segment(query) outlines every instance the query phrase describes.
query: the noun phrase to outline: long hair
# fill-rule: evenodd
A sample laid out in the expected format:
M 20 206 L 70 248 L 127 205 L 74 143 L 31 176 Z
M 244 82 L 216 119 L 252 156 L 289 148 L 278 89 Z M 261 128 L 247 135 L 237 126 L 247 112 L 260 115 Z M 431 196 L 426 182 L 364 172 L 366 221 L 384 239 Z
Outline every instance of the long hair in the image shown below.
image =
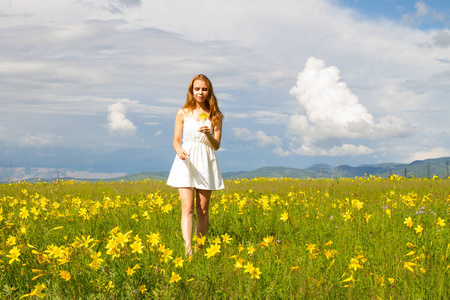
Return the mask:
M 202 74 L 194 76 L 189 85 L 188 89 L 186 102 L 183 107 L 191 111 L 195 109 L 196 105 L 196 102 L 193 95 L 193 85 L 196 80 L 200 80 L 204 81 L 207 85 L 208 91 L 208 96 L 205 100 L 206 107 L 209 111 L 209 118 L 211 122 L 213 129 L 220 120 L 224 118 L 224 117 L 220 110 L 218 106 L 218 102 L 213 90 L 213 86 L 211 82 L 208 77 Z

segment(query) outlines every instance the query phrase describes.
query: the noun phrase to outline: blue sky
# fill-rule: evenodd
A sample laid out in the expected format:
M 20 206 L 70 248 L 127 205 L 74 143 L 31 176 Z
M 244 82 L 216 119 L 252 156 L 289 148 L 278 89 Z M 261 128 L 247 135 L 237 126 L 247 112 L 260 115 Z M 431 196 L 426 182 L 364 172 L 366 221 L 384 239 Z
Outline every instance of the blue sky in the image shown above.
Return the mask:
M 449 102 L 450 88 L 450 5 L 449 1 L 351 0 L 258 1 L 104 0 L 15 1 L 1 0 L 0 6 L 0 180 L 40 177 L 67 176 L 79 178 L 104 178 L 146 171 L 169 171 L 175 155 L 172 146 L 174 117 L 177 110 L 183 105 L 189 80 L 196 74 L 204 72 L 212 81 L 222 110 L 225 115 L 222 146 L 217 154 L 222 172 L 248 170 L 269 166 L 305 168 L 317 163 L 356 165 L 389 162 L 410 162 L 421 159 L 450 156 Z

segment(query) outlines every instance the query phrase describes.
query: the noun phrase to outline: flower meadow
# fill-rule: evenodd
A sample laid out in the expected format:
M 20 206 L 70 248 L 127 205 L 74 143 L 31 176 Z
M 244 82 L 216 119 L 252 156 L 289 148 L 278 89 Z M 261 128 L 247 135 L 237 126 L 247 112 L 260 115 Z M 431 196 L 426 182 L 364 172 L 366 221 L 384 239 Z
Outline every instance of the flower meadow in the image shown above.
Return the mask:
M 28 183 L 20 182 L 0 185 L 0 299 L 38 298 L 59 299 L 192 299 L 196 298 L 257 299 L 324 299 L 335 298 L 358 299 L 444 299 L 450 297 L 450 236 L 449 232 L 450 190 L 448 179 L 409 179 L 393 175 L 388 179 L 370 176 L 362 178 L 305 180 L 286 178 L 239 179 L 226 181 L 226 189 L 214 192 L 210 205 L 210 226 L 207 236 L 195 238 L 195 253 L 185 258 L 180 226 L 181 210 L 177 190 L 169 187 L 163 182 L 149 180 L 136 182 L 86 182 L 64 181 Z

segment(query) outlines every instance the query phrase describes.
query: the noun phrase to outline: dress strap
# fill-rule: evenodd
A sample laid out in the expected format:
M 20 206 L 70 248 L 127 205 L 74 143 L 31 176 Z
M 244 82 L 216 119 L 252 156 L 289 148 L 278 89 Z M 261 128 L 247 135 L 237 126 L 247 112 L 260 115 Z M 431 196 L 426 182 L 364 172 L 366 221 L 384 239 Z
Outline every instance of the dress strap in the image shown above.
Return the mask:
M 183 109 L 180 109 L 180 110 L 183 114 L 186 118 L 186 114 Z

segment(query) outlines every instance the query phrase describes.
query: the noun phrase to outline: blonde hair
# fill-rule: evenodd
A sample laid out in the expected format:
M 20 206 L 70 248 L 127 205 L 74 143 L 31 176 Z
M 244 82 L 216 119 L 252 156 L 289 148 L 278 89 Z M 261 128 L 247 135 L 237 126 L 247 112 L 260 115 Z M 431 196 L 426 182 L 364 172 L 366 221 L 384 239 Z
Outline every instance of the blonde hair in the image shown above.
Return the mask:
M 208 96 L 205 101 L 206 107 L 209 111 L 209 118 L 211 122 L 213 128 L 218 124 L 220 120 L 224 118 L 224 117 L 220 110 L 218 106 L 218 102 L 213 90 L 213 86 L 211 82 L 208 77 L 202 74 L 194 76 L 189 85 L 188 89 L 186 102 L 183 107 L 183 109 L 187 109 L 191 111 L 196 108 L 196 102 L 193 95 L 193 85 L 196 80 L 200 80 L 204 81 L 207 85 L 208 91 Z

